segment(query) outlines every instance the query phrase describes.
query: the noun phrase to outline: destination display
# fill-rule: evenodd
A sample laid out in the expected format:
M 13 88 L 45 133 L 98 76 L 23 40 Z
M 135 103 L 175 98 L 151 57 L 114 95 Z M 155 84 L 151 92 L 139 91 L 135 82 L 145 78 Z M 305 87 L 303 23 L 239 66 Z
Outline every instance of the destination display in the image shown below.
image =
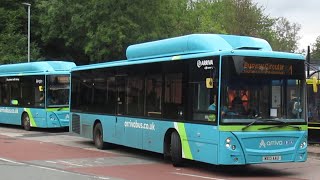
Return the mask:
M 292 75 L 293 71 L 292 69 L 292 65 L 288 64 L 278 63 L 273 64 L 271 63 L 251 62 L 244 61 L 243 65 L 243 69 L 241 73 L 252 74 L 264 74 L 283 75 Z

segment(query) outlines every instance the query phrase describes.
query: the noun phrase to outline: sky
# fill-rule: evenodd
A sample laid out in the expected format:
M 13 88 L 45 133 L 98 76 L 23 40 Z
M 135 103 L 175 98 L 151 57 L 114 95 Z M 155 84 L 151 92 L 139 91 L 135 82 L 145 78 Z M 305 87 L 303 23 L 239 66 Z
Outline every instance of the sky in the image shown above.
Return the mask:
M 299 42 L 298 49 L 307 49 L 307 46 L 315 43 L 317 37 L 320 36 L 320 0 L 252 0 L 252 1 L 265 8 L 265 14 L 271 17 L 284 17 L 289 20 L 290 23 L 296 23 L 301 25 L 301 28 L 299 34 L 301 38 Z

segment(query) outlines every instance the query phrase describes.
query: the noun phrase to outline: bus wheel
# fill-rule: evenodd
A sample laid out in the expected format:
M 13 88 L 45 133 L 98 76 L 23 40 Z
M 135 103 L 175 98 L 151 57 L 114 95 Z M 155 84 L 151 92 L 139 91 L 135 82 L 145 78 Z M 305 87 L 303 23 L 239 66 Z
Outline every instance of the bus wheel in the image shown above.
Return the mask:
M 95 125 L 93 135 L 94 142 L 95 146 L 99 149 L 105 149 L 105 143 L 103 141 L 103 131 L 101 123 L 99 123 Z
M 173 132 L 171 135 L 171 157 L 173 166 L 178 167 L 178 166 L 182 166 L 183 161 L 182 154 L 182 147 L 180 137 L 178 133 L 177 132 Z
M 31 130 L 30 119 L 28 114 L 26 113 L 24 113 L 22 119 L 23 124 L 23 128 L 27 131 L 30 131 Z

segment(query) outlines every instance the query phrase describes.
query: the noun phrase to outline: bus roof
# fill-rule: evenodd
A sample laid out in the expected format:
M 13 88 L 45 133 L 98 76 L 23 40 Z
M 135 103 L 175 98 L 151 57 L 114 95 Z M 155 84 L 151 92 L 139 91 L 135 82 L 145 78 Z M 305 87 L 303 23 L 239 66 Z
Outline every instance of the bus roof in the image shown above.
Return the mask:
M 73 62 L 59 61 L 38 61 L 40 62 L 20 63 L 16 64 L 12 64 L 0 65 L 0 75 L 17 75 L 41 73 L 62 72 L 70 72 L 71 68 L 76 67 L 75 63 Z
M 198 53 L 215 52 L 228 50 L 245 49 L 251 49 L 257 50 L 272 51 L 270 44 L 265 40 L 257 38 L 252 37 L 231 35 L 211 34 L 193 34 L 189 35 L 178 37 L 155 41 L 132 45 L 127 48 L 126 55 L 128 60 L 134 60 L 159 57 L 179 55 L 193 54 Z
M 77 71 L 100 68 L 126 65 L 142 63 L 147 63 L 172 60 L 177 60 L 219 55 L 228 55 L 251 56 L 283 58 L 303 60 L 306 58 L 300 54 L 272 51 L 270 44 L 266 41 L 262 39 L 252 37 L 231 35 L 209 34 L 192 34 L 190 35 L 155 41 L 132 45 L 128 47 L 126 53 L 127 59 L 86 65 L 78 66 L 72 69 L 71 71 Z

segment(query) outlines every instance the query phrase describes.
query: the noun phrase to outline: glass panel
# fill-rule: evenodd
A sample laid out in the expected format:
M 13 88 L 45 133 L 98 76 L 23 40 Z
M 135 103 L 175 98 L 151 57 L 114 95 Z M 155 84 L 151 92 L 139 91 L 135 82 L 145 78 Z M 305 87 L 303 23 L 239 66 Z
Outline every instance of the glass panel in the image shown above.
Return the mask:
M 222 109 L 221 107 L 222 122 L 227 123 L 243 123 L 252 122 L 252 119 L 278 119 L 289 122 L 304 122 L 304 94 L 303 89 L 304 85 L 304 65 L 303 61 L 265 58 L 249 57 L 224 57 L 223 62 L 223 67 L 225 67 L 223 71 L 222 100 Z M 260 67 L 261 71 L 257 71 Z
M 308 105 L 308 121 L 311 122 L 320 122 L 320 91 L 316 92 L 313 91 L 313 86 L 312 84 L 308 84 L 307 86 L 308 100 L 307 99 Z
M 162 113 L 161 115 L 162 109 L 161 105 L 162 95 L 162 78 L 161 74 L 157 75 L 152 75 L 147 77 L 146 82 L 146 114 L 147 116 L 156 117 L 162 117 Z
M 134 77 L 130 76 L 129 78 L 128 76 L 127 91 L 127 114 L 132 115 L 138 116 L 139 115 L 143 115 L 144 96 L 144 91 L 143 86 L 144 88 L 144 82 L 142 77 L 138 76 L 139 77 Z
M 47 76 L 47 97 L 46 101 L 47 103 L 47 107 L 59 107 L 68 106 L 69 102 L 69 89 L 70 84 L 69 79 L 70 81 L 69 75 L 49 75 L 51 76 Z
M 183 95 L 182 88 L 182 73 L 176 73 L 172 74 L 167 74 L 165 77 L 165 88 L 164 107 L 164 116 L 165 118 L 178 119 L 183 119 L 184 115 L 183 107 L 182 102 L 182 93 Z
M 35 106 L 38 107 L 44 107 L 45 101 L 45 89 L 44 76 L 37 76 L 33 78 L 34 84 L 33 89 L 34 87 L 34 93 L 35 91 L 34 98 Z
M 217 98 L 218 76 L 218 65 L 219 57 L 206 57 L 208 58 L 193 60 L 189 61 L 189 67 L 190 71 L 189 80 L 189 96 L 190 96 L 189 100 L 192 106 L 192 120 L 197 121 L 205 121 L 216 122 L 217 112 Z

